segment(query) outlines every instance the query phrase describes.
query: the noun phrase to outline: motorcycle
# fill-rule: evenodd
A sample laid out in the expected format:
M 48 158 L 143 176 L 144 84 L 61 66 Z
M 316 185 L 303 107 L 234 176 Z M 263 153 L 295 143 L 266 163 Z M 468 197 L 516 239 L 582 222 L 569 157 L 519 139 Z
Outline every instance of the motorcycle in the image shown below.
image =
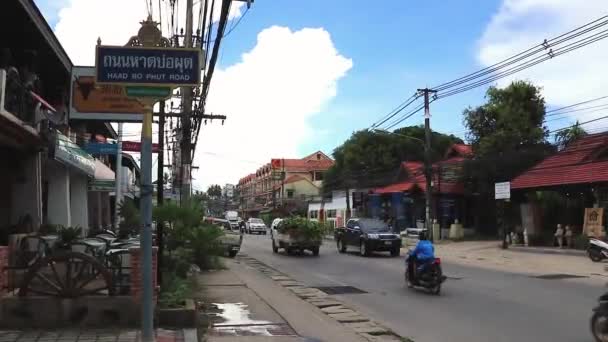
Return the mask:
M 608 292 L 599 298 L 599 305 L 593 309 L 594 312 L 591 318 L 591 330 L 594 337 L 597 342 L 608 342 Z
M 593 238 L 589 238 L 589 244 L 587 249 L 587 253 L 590 259 L 595 262 L 599 262 L 608 257 L 608 243 L 605 242 L 599 239 Z
M 410 253 L 409 252 L 405 260 L 405 283 L 409 288 L 418 287 L 422 287 L 428 290 L 432 293 L 436 295 L 440 294 L 442 283 L 448 278 L 443 275 L 441 265 L 441 258 L 435 258 L 432 263 L 426 266 L 424 270 L 419 273 L 417 269 L 418 265 L 413 261 Z M 413 279 L 410 279 L 410 273 L 414 274 Z M 410 272 L 410 267 L 412 267 L 413 272 Z

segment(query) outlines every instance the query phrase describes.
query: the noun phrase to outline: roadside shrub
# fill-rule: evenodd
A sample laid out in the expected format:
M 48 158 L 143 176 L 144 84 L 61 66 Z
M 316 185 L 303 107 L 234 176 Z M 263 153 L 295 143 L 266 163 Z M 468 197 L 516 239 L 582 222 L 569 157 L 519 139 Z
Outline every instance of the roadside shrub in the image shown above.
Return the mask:
M 218 257 L 224 253 L 220 243 L 220 239 L 224 233 L 222 229 L 215 225 L 206 224 L 193 229 L 189 235 L 189 242 L 186 248 L 188 248 L 192 251 L 193 263 L 203 269 L 221 268 Z
M 284 219 L 277 227 L 278 233 L 287 234 L 296 239 L 315 240 L 322 241 L 327 229 L 327 226 L 318 222 L 309 220 L 299 216 L 295 216 Z
M 187 279 L 178 276 L 174 273 L 170 272 L 163 277 L 163 282 L 161 285 L 162 291 L 159 298 L 159 303 L 161 307 L 168 308 L 175 308 L 183 306 L 186 299 L 193 298 L 193 295 L 196 289 L 196 282 L 192 279 Z

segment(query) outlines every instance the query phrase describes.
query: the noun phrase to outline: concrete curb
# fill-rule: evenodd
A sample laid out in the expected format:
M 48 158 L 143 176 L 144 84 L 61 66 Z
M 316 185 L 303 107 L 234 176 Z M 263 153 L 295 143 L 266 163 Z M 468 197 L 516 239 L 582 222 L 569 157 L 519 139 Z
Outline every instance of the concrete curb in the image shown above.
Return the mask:
M 326 293 L 314 287 L 308 287 L 285 274 L 269 266 L 254 258 L 242 254 L 235 257 L 246 265 L 260 272 L 294 294 L 301 299 L 320 309 L 326 315 L 332 318 L 344 326 L 352 330 L 360 336 L 371 342 L 386 342 L 413 341 L 409 338 L 400 336 L 394 332 L 353 309 L 342 302 L 332 297 Z
M 510 246 L 508 250 L 519 252 L 529 253 L 542 254 L 562 255 L 573 256 L 586 256 L 586 252 L 581 250 L 558 249 L 554 249 L 538 247 L 511 246 Z

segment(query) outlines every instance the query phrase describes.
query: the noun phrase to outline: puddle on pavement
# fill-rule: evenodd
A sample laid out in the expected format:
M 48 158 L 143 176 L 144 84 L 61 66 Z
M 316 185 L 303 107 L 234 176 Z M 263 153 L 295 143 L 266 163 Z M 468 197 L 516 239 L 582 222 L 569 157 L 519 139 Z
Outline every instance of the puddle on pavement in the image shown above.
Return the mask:
M 286 324 L 280 323 L 280 324 L 262 320 L 256 320 L 251 318 L 251 313 L 246 303 L 213 303 L 212 304 L 204 305 L 203 309 L 207 315 L 211 318 L 211 326 L 212 334 L 222 336 L 292 336 L 296 334 L 291 327 Z
M 217 314 L 217 316 L 225 321 L 215 324 L 215 326 L 249 325 L 255 325 L 272 324 L 268 321 L 258 320 L 254 320 L 250 318 L 251 313 L 248 309 L 247 304 L 241 303 L 212 303 L 219 311 Z

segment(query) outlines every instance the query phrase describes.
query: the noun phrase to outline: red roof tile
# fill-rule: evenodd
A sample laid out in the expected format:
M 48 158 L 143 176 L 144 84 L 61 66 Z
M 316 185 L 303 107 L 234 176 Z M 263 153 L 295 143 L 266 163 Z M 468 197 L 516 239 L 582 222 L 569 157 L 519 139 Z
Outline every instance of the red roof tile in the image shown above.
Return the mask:
M 473 150 L 471 145 L 463 144 L 453 144 L 451 147 L 450 152 L 454 151 L 461 155 L 462 156 L 469 156 L 473 155 Z
M 598 153 L 608 148 L 608 133 L 602 133 L 588 136 L 580 139 L 563 150 L 552 156 L 548 157 L 533 167 L 511 181 L 511 188 L 516 189 L 535 188 L 555 186 L 560 185 L 604 182 L 608 182 L 608 161 L 595 159 Z
M 403 182 L 392 184 L 382 188 L 375 189 L 373 193 L 380 194 L 399 192 L 404 192 L 412 190 L 416 185 L 415 183 L 408 181 L 404 181 L 406 182 Z

